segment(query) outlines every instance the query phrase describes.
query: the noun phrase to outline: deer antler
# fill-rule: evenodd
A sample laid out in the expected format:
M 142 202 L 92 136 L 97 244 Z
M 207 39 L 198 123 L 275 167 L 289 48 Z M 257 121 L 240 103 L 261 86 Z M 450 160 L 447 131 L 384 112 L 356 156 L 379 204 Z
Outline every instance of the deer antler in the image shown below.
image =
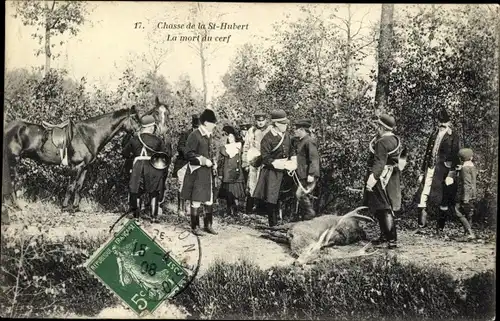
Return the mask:
M 305 262 L 310 257 L 322 248 L 328 244 L 333 234 L 341 224 L 346 218 L 354 218 L 359 219 L 370 222 L 375 222 L 372 218 L 358 214 L 357 212 L 368 207 L 364 206 L 357 208 L 341 217 L 339 221 L 336 225 L 329 228 L 322 233 L 317 241 L 306 248 L 297 260 L 300 262 Z M 358 252 L 362 253 L 366 253 L 365 250 L 368 245 Z M 353 255 L 355 256 L 368 255 L 373 253 L 365 254 Z

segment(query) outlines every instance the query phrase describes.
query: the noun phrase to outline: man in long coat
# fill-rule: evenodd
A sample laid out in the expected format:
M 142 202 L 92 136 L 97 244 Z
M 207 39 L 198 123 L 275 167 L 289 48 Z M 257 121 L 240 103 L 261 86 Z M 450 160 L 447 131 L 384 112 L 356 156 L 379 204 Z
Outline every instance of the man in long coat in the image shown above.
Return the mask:
M 284 110 L 276 110 L 271 113 L 271 121 L 273 125 L 269 131 L 264 136 L 261 142 L 260 148 L 260 152 L 262 159 L 262 167 L 258 179 L 254 194 L 255 198 L 262 200 L 265 204 L 261 210 L 264 213 L 268 216 L 269 225 L 274 226 L 278 224 L 277 209 L 277 204 L 280 197 L 280 191 L 284 189 L 283 183 L 287 181 L 283 178 L 286 174 L 285 161 L 290 159 L 292 155 L 291 140 L 290 136 L 287 131 L 289 121 Z
M 437 223 L 437 228 L 438 232 L 442 232 L 446 220 L 446 216 L 450 208 L 454 207 L 456 202 L 457 186 L 455 180 L 456 168 L 459 163 L 459 158 L 458 154 L 460 149 L 459 139 L 457 133 L 452 129 L 449 116 L 445 109 L 441 109 L 436 117 L 439 123 L 438 127 L 429 138 L 424 158 L 421 169 L 422 173 L 419 177 L 419 182 L 420 186 L 417 194 L 418 200 L 419 216 L 418 221 L 420 230 L 427 225 L 427 213 L 426 208 L 430 205 L 434 207 L 439 207 L 439 213 Z
M 214 155 L 212 155 L 212 134 L 216 124 L 216 117 L 214 112 L 206 108 L 200 116 L 200 124 L 198 128 L 191 133 L 188 137 L 184 151 L 184 155 L 188 161 L 188 165 L 184 179 L 181 194 L 182 198 L 190 201 L 191 205 L 190 211 L 191 225 L 194 234 L 201 236 L 203 235 L 199 228 L 200 224 L 199 217 L 202 203 L 205 209 L 204 224 L 205 231 L 212 234 L 217 234 L 212 227 L 213 223 L 214 181 L 216 166 Z
M 180 135 L 177 146 L 177 150 L 178 154 L 175 161 L 173 170 L 172 175 L 177 178 L 177 181 L 179 185 L 177 196 L 177 210 L 179 214 L 186 209 L 185 200 L 181 198 L 181 194 L 183 183 L 184 178 L 187 168 L 188 161 L 185 156 L 184 151 L 188 137 L 194 130 L 198 128 L 199 124 L 199 119 L 198 115 L 192 115 L 191 128 L 185 131 Z
M 400 210 L 401 206 L 401 196 L 400 171 L 398 166 L 400 153 L 402 149 L 400 139 L 392 131 L 395 125 L 394 117 L 384 114 L 379 117 L 375 124 L 379 133 L 371 141 L 369 145 L 370 155 L 368 162 L 369 171 L 367 176 L 363 202 L 376 217 L 378 220 L 382 235 L 381 241 L 387 241 L 389 249 L 397 247 L 397 234 L 394 216 L 394 212 Z
M 266 114 L 262 112 L 258 112 L 254 114 L 255 120 L 255 125 L 249 128 L 244 139 L 242 162 L 243 169 L 246 173 L 247 194 L 246 213 L 250 214 L 256 205 L 258 209 L 264 205 L 258 202 L 255 204 L 255 200 L 254 193 L 257 183 L 260 171 L 261 163 L 260 164 L 261 157 L 256 157 L 255 155 L 260 153 L 261 142 L 264 136 L 271 127 L 267 126 L 266 118 Z
M 301 215 L 303 220 L 312 219 L 315 215 L 312 203 L 310 199 L 310 195 L 315 187 L 320 175 L 320 168 L 319 155 L 315 139 L 310 136 L 311 119 L 301 119 L 295 123 L 295 135 L 297 139 L 297 166 L 296 173 L 299 180 L 300 184 L 297 188 L 296 195 L 300 208 Z
M 149 114 L 141 118 L 141 123 L 142 127 L 139 133 L 130 139 L 124 148 L 122 155 L 126 158 L 133 158 L 133 165 L 129 183 L 130 201 L 130 207 L 134 214 L 135 219 L 139 217 L 140 205 L 140 198 L 143 193 L 148 193 L 151 204 L 151 214 L 153 221 L 157 221 L 160 193 L 163 189 L 164 179 L 164 170 L 157 169 L 152 166 L 150 162 L 151 156 L 156 152 L 167 153 L 164 141 L 159 137 L 154 135 L 155 127 L 155 118 Z

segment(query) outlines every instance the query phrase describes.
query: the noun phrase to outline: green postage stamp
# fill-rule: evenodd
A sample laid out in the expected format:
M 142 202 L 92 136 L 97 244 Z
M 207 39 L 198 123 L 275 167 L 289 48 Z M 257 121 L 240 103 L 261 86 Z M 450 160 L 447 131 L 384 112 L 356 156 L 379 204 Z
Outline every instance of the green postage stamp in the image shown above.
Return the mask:
M 149 226 L 144 229 L 133 220 L 129 220 L 114 236 L 92 255 L 86 264 L 87 269 L 140 316 L 149 313 L 153 313 L 163 301 L 173 296 L 186 287 L 197 271 L 199 260 L 199 253 L 196 255 L 197 245 L 199 250 L 199 241 L 193 240 L 187 240 L 190 233 L 186 231 L 175 233 L 175 228 L 165 231 L 161 231 L 159 226 Z M 173 246 L 175 242 L 177 246 Z

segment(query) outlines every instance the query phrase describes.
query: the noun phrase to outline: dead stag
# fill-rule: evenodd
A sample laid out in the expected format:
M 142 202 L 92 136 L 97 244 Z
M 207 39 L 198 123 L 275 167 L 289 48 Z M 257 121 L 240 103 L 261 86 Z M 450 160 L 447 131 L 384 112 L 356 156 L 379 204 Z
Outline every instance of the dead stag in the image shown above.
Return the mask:
M 258 229 L 264 230 L 267 233 L 260 236 L 280 243 L 284 243 L 289 245 L 294 256 L 297 257 L 295 264 L 305 264 L 310 262 L 318 257 L 321 248 L 337 245 L 339 246 L 352 244 L 367 239 L 366 234 L 360 225 L 358 221 L 371 222 L 375 222 L 372 218 L 358 214 L 359 211 L 368 207 L 359 207 L 354 210 L 342 216 L 334 215 L 324 215 L 311 220 L 285 224 L 275 227 L 259 226 Z M 365 251 L 371 246 L 370 242 L 360 250 L 346 257 L 354 257 L 374 254 L 378 250 L 370 252 Z

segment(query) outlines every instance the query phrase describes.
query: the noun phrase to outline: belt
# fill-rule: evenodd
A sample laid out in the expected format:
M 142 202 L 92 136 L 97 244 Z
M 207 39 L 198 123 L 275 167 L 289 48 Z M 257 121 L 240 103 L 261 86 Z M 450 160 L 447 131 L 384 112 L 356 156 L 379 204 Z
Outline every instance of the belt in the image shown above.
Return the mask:
M 150 160 L 151 158 L 151 156 L 138 156 L 134 158 L 133 165 L 137 162 L 135 161 L 142 160 Z

